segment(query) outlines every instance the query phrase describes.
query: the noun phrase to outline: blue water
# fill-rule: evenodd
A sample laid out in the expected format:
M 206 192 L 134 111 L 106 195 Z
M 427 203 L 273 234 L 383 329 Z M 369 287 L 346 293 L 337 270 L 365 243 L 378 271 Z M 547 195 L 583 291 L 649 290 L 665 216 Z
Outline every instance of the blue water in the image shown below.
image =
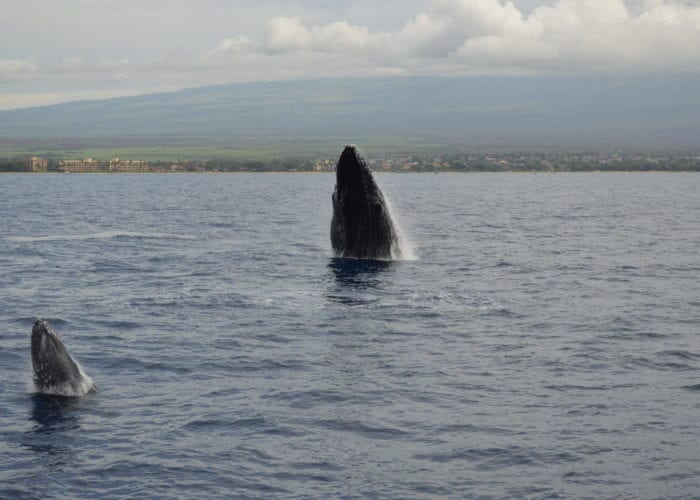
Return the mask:
M 700 496 L 700 176 L 693 174 L 589 174 L 385 174 L 377 177 L 417 258 L 398 262 L 363 262 L 332 259 L 329 238 L 332 174 L 143 175 L 0 175 L 0 497 L 304 497 L 590 497 L 663 498 Z M 76 400 L 39 397 L 32 388 L 29 340 L 33 319 L 47 317 L 100 391 Z

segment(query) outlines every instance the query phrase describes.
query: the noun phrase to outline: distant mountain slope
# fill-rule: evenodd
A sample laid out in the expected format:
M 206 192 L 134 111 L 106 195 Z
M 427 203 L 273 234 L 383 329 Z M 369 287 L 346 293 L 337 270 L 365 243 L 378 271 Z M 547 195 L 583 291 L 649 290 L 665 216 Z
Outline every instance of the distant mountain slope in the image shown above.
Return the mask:
M 628 145 L 673 145 L 696 146 L 700 133 L 700 77 L 547 77 L 507 77 L 442 78 L 428 77 L 361 79 L 331 79 L 300 81 L 252 83 L 197 88 L 176 92 L 4 111 L 0 111 L 0 137 L 106 137 L 129 136 L 180 137 L 303 137 L 406 136 L 470 142 L 547 144 L 568 143 L 598 143 Z

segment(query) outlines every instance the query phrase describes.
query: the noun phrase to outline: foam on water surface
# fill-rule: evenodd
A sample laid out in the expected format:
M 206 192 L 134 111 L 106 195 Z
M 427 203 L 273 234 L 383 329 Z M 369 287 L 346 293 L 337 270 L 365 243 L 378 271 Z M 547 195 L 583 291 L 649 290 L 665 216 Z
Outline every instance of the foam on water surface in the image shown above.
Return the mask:
M 114 230 L 116 231 L 106 231 L 94 233 L 80 234 L 71 234 L 65 235 L 59 234 L 55 235 L 33 236 L 10 236 L 6 238 L 7 241 L 18 242 L 66 241 L 100 239 L 125 238 L 146 239 L 178 239 L 191 240 L 196 238 L 191 235 L 186 235 L 163 233 L 146 233 Z

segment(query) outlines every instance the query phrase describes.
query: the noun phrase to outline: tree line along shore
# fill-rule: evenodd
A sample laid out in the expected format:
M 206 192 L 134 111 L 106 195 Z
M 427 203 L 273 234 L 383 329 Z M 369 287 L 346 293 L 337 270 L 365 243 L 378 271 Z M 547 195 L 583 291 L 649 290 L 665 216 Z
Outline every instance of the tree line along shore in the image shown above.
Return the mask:
M 376 155 L 365 158 L 371 169 L 378 172 L 558 172 L 607 171 L 700 171 L 700 153 L 646 153 L 618 151 L 614 152 L 582 152 L 578 153 L 558 152 L 481 152 L 477 153 L 449 152 L 437 153 Z M 59 157 L 29 157 L 0 159 L 0 172 L 95 173 L 125 173 L 238 172 L 330 172 L 335 170 L 336 158 L 273 158 L 269 159 L 221 158 L 176 161 L 108 160 L 66 160 Z

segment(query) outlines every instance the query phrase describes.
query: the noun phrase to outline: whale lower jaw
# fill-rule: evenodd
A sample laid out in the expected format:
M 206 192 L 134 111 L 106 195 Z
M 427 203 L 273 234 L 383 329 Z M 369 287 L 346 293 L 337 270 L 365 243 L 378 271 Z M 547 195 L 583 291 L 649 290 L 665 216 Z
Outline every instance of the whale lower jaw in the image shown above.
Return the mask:
M 59 382 L 47 383 L 43 382 L 40 377 L 38 377 L 35 371 L 34 380 L 35 387 L 40 394 L 56 396 L 77 397 L 83 396 L 97 390 L 96 384 L 88 375 L 83 372 L 81 367 L 75 360 L 71 358 L 78 370 L 79 375 L 73 377 Z
M 399 247 L 393 241 L 389 248 L 380 250 L 376 249 L 372 250 L 359 250 L 351 248 L 334 248 L 334 257 L 339 258 L 346 258 L 370 260 L 375 260 L 388 261 L 401 259 L 401 253 Z
M 349 226 L 345 222 L 348 217 L 336 212 L 333 217 L 331 229 L 331 243 L 335 257 L 380 260 L 396 260 L 402 258 L 401 246 L 397 232 L 391 219 L 387 213 L 382 215 L 382 220 L 364 220 L 360 224 L 356 223 Z
M 76 397 L 80 397 L 92 392 L 96 392 L 96 386 L 93 380 L 88 376 L 83 374 L 83 377 L 78 381 L 66 381 L 55 385 L 45 386 L 41 386 L 35 382 L 36 390 L 41 394 L 53 396 Z

